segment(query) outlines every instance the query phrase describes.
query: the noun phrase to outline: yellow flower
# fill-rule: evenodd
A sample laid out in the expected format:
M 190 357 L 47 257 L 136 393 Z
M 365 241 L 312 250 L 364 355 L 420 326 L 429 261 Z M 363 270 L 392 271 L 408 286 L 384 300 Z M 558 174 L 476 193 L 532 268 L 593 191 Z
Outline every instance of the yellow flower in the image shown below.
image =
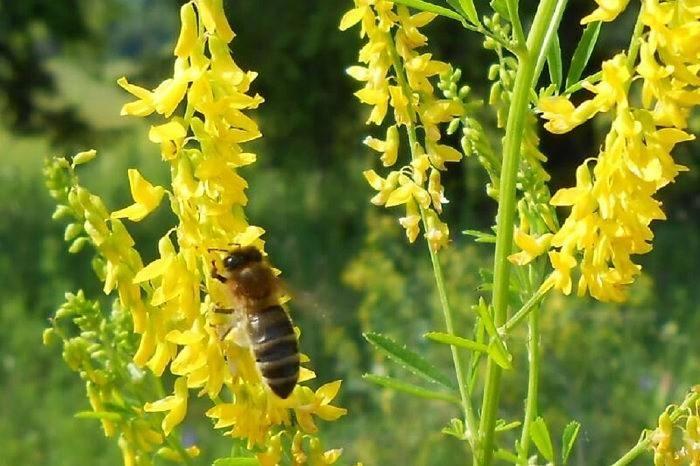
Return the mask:
M 519 228 L 516 228 L 514 239 L 515 244 L 522 250 L 520 252 L 513 254 L 508 257 L 509 261 L 520 266 L 525 265 L 548 250 L 551 242 L 552 234 L 547 233 L 536 237 L 529 235 Z
M 430 205 L 431 199 L 427 191 L 419 186 L 412 180 L 405 175 L 402 174 L 398 176 L 399 187 L 389 194 L 385 204 L 386 207 L 392 207 L 407 203 L 409 200 L 414 199 L 421 207 L 426 208 Z
M 128 218 L 133 221 L 140 221 L 159 205 L 164 193 L 164 188 L 160 186 L 154 186 L 144 179 L 136 169 L 129 169 L 128 174 L 132 198 L 136 202 L 130 206 L 112 213 L 112 218 Z
M 572 281 L 570 275 L 571 269 L 576 266 L 577 263 L 573 256 L 564 252 L 549 251 L 549 257 L 554 271 L 545 282 L 552 282 L 557 289 L 568 295 L 571 291 L 572 287 Z
M 584 24 L 596 21 L 611 22 L 627 7 L 629 0 L 595 0 L 599 7 L 593 12 L 581 20 L 581 24 Z
M 406 216 L 399 218 L 400 225 L 405 229 L 406 235 L 410 243 L 413 243 L 417 237 L 420 231 L 420 225 L 421 219 L 416 202 L 412 200 L 406 204 Z
M 584 81 L 583 87 L 596 95 L 593 98 L 585 101 L 576 107 L 563 96 L 546 97 L 541 99 L 538 105 L 544 119 L 550 120 L 544 125 L 546 129 L 553 133 L 559 134 L 567 132 L 591 118 L 600 112 L 607 112 L 616 104 L 622 104 L 626 102 L 626 95 L 631 76 L 626 63 L 626 55 L 618 54 L 613 59 L 605 61 L 602 66 L 602 78 L 600 82 L 594 85 Z
M 347 413 L 346 409 L 330 405 L 330 403 L 336 396 L 340 388 L 341 381 L 336 381 L 321 386 L 315 393 L 305 387 L 296 394 L 299 404 L 294 409 L 297 421 L 305 432 L 310 433 L 316 432 L 317 428 L 312 418 L 312 414 L 316 415 L 320 418 L 327 421 L 332 421 L 337 419 Z
M 172 431 L 184 418 L 187 410 L 188 392 L 186 380 L 183 378 L 178 378 L 175 384 L 175 389 L 174 394 L 154 402 L 145 404 L 144 410 L 148 412 L 156 412 L 169 411 L 162 422 L 162 428 L 166 435 L 169 435 Z
M 391 166 L 396 163 L 399 146 L 399 134 L 396 126 L 392 125 L 387 130 L 386 135 L 386 139 L 383 141 L 369 136 L 364 140 L 364 144 L 377 151 L 382 153 L 381 160 L 385 167 Z

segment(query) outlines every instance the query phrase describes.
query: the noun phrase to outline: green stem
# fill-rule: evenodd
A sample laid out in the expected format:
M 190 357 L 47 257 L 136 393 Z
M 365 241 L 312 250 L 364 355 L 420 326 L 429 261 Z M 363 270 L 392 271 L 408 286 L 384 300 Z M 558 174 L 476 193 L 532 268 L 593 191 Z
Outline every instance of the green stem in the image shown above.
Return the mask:
M 532 82 L 535 74 L 536 60 L 545 44 L 545 34 L 555 12 L 558 0 L 542 0 L 539 4 L 528 38 L 527 51 L 520 56 L 506 128 L 503 161 L 499 190 L 499 199 L 494 266 L 494 284 L 492 298 L 494 309 L 494 323 L 498 328 L 506 322 L 510 271 L 510 264 L 507 258 L 511 251 L 513 235 L 516 200 L 516 181 L 521 147 Z M 487 374 L 482 403 L 482 415 L 479 428 L 481 451 L 481 466 L 489 466 L 492 460 L 497 409 L 499 400 L 502 369 L 489 358 L 487 365 Z
M 599 71 L 573 84 L 564 90 L 563 94 L 567 96 L 583 88 L 583 84 L 586 83 L 594 84 L 600 81 L 602 77 L 602 71 Z
M 620 466 L 627 465 L 648 449 L 650 444 L 650 439 L 648 435 L 643 438 L 637 444 L 624 455 L 611 466 Z
M 505 334 L 510 333 L 541 301 L 550 289 L 551 291 L 552 285 L 548 285 L 550 286 L 542 287 L 534 294 L 531 297 L 506 323 L 503 328 Z
M 474 453 L 476 450 L 476 418 L 466 388 L 465 371 L 462 360 L 456 347 L 451 346 L 451 350 L 462 406 L 464 412 L 467 438 Z M 428 242 L 428 247 L 435 278 L 436 285 L 445 322 L 447 333 L 454 335 L 453 313 L 448 300 L 444 283 L 444 278 L 437 252 Z M 404 94 L 409 100 L 409 112 L 413 118 L 416 114 L 411 103 L 412 92 L 406 78 L 404 67 L 395 47 L 393 38 L 389 32 L 389 50 L 397 80 L 401 87 Z M 412 119 L 406 126 L 409 140 L 411 159 L 416 160 L 417 137 L 415 125 Z M 421 206 L 420 212 L 423 229 L 427 232 L 427 222 L 425 211 Z
M 540 354 L 539 307 L 535 306 L 529 316 L 529 329 L 528 352 L 529 367 L 528 378 L 528 388 L 526 406 L 520 443 L 519 459 L 521 464 L 527 464 L 528 453 L 530 440 L 530 428 L 532 423 L 538 414 L 538 397 Z

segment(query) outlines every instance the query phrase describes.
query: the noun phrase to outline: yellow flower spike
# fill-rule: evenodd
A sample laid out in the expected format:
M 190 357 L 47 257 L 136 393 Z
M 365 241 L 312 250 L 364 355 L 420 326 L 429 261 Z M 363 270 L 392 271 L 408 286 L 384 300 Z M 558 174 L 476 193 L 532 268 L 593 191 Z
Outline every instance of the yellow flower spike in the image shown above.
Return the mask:
M 581 19 L 580 23 L 585 24 L 597 21 L 609 22 L 615 20 L 620 13 L 625 10 L 630 0 L 595 0 L 598 5 L 598 8 L 588 15 Z
M 117 80 L 118 85 L 133 95 L 139 98 L 139 100 L 125 104 L 121 110 L 121 116 L 130 115 L 144 117 L 149 115 L 155 111 L 155 104 L 153 92 L 136 85 L 130 84 L 125 77 L 122 77 Z
M 198 35 L 197 18 L 192 2 L 188 2 L 181 7 L 180 12 L 181 27 L 180 32 L 174 51 L 174 55 L 178 57 L 188 57 L 196 43 Z
M 136 169 L 129 169 L 128 174 L 132 198 L 136 202 L 130 206 L 112 213 L 111 218 L 127 218 L 133 221 L 140 221 L 159 205 L 164 193 L 163 187 L 159 186 L 154 186 L 144 179 Z
M 540 236 L 536 238 L 527 234 L 523 230 L 516 228 L 514 239 L 515 243 L 521 250 L 520 252 L 510 255 L 508 258 L 511 263 L 522 266 L 527 264 L 548 250 L 552 239 L 553 235 L 549 233 Z
M 162 429 L 167 437 L 176 426 L 180 424 L 184 418 L 187 410 L 188 392 L 186 379 L 181 377 L 176 380 L 174 390 L 174 394 L 154 402 L 145 404 L 143 409 L 147 412 L 160 412 L 169 411 L 162 422 Z
M 382 152 L 381 161 L 385 167 L 391 166 L 395 164 L 397 159 L 399 146 L 399 136 L 398 129 L 394 124 L 387 129 L 386 135 L 386 139 L 383 141 L 379 139 L 368 136 L 363 142 L 366 145 L 378 152 Z

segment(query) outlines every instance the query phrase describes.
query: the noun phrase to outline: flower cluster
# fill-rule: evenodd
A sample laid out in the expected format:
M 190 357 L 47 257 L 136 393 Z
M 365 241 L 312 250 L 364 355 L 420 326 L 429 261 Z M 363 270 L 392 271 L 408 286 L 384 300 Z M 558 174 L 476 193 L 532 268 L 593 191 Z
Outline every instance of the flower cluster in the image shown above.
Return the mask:
M 597 157 L 587 159 L 576 171 L 576 187 L 559 190 L 553 197 L 551 203 L 556 206 L 571 206 L 571 214 L 551 240 L 554 249 L 548 253 L 554 270 L 547 283 L 568 294 L 572 289 L 571 270 L 578 266 L 580 272 L 577 287 L 578 295 L 588 293 L 599 300 L 620 301 L 625 299 L 625 288 L 640 272 L 640 266 L 632 262 L 631 255 L 650 252 L 653 234 L 649 226 L 652 221 L 666 218 L 660 202 L 654 198 L 657 191 L 674 180 L 685 167 L 676 164 L 670 154 L 677 143 L 694 139 L 685 130 L 689 113 L 698 102 L 699 88 L 697 42 L 695 31 L 700 27 L 700 10 L 680 1 L 644 0 L 639 18 L 645 28 L 640 40 L 639 60 L 620 54 L 602 64 L 602 79 L 596 84 L 584 82 L 584 87 L 595 95 L 576 107 L 564 96 L 541 98 L 539 105 L 548 130 L 555 133 L 564 133 L 600 113 L 610 112 L 614 116 L 611 128 Z M 637 105 L 630 101 L 630 88 L 635 80 L 642 81 L 641 104 Z M 606 20 L 613 19 L 626 2 L 598 2 L 617 4 L 616 13 L 597 18 Z
M 670 407 L 659 416 L 657 429 L 650 433 L 651 447 L 654 453 L 654 466 L 675 466 L 700 464 L 700 404 L 696 401 L 694 405 L 689 406 L 685 409 Z M 696 394 L 691 393 L 685 402 L 693 398 L 697 399 Z
M 246 181 L 237 170 L 256 161 L 256 154 L 245 152 L 241 144 L 261 136 L 258 126 L 244 111 L 257 108 L 264 99 L 248 92 L 256 73 L 242 70 L 231 57 L 228 43 L 235 37 L 224 14 L 222 0 L 193 0 L 180 7 L 181 29 L 175 49 L 174 74 L 151 91 L 120 79 L 118 84 L 138 99 L 123 106 L 121 114 L 143 117 L 156 113 L 167 121 L 150 129 L 149 140 L 160 145 L 161 158 L 168 164 L 172 178 L 171 190 L 151 184 L 134 168 L 128 174 L 134 204 L 110 213 L 98 198 L 77 185 L 69 188 L 69 196 L 89 205 L 75 230 L 85 232 L 84 240 L 97 248 L 105 292 L 118 291 L 119 306 L 133 316 L 133 331 L 141 336 L 132 361 L 139 368 L 146 367 L 159 377 L 168 369 L 176 378 L 173 394 L 143 406 L 146 412 L 165 412 L 161 427 L 166 438 L 186 416 L 190 390 L 197 390 L 199 396 L 206 395 L 215 403 L 206 415 L 216 420 L 215 428 L 227 428 L 227 434 L 243 441 L 257 453 L 262 465 L 278 464 L 284 444 L 312 464 L 332 464 L 339 457 L 340 450 L 323 451 L 317 438 L 315 419 L 335 420 L 347 412 L 330 404 L 340 388 L 340 381 L 329 383 L 316 390 L 298 384 L 290 398 L 280 400 L 266 386 L 256 368 L 250 348 L 230 335 L 223 339 L 222 326 L 234 324 L 213 311 L 218 307 L 231 308 L 230 298 L 223 285 L 211 277 L 212 263 L 221 268 L 220 250 L 233 244 L 263 248 L 262 229 L 248 224 L 244 214 Z M 144 266 L 120 218 L 138 222 L 158 207 L 165 193 L 179 222 L 158 241 L 159 258 Z M 300 383 L 315 377 L 312 371 L 302 367 Z
M 364 65 L 352 66 L 346 70 L 351 77 L 365 83 L 363 88 L 355 93 L 360 101 L 373 107 L 366 123 L 382 125 L 390 106 L 393 110 L 393 124 L 388 127 L 384 140 L 368 136 L 364 143 L 381 154 L 381 162 L 386 167 L 392 167 L 397 163 L 400 143 L 399 127 L 406 127 L 411 158 L 410 163 L 382 178 L 373 170 L 367 170 L 364 174 L 368 182 L 379 193 L 370 200 L 373 204 L 389 207 L 405 205 L 405 216 L 399 219 L 410 242 L 416 241 L 423 221 L 426 239 L 435 250 L 447 244 L 449 237 L 448 226 L 439 219 L 443 204 L 447 202 L 441 182 L 441 171 L 446 170 L 445 163 L 461 161 L 461 152 L 441 142 L 440 124 L 451 122 L 455 116 L 460 116 L 465 112 L 459 99 L 439 99 L 430 80 L 451 71 L 448 64 L 432 59 L 431 53 L 421 53 L 417 50 L 427 44 L 427 38 L 418 30 L 436 18 L 434 14 L 423 11 L 412 16 L 407 7 L 385 0 L 355 0 L 355 6 L 341 18 L 340 29 L 344 30 L 359 23 L 361 27 L 360 36 L 368 40 L 359 52 L 359 61 Z M 422 128 L 423 140 L 419 141 L 416 132 L 417 127 Z

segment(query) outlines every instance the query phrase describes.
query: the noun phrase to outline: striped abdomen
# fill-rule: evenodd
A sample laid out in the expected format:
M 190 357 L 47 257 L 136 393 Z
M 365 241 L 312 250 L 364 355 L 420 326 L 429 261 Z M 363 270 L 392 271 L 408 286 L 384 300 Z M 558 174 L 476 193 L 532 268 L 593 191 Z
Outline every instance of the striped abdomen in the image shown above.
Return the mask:
M 296 335 L 291 321 L 285 310 L 280 305 L 273 305 L 259 312 L 248 315 L 248 330 L 257 364 L 260 371 L 267 384 L 274 393 L 281 398 L 287 398 L 293 390 L 298 380 L 300 360 Z

